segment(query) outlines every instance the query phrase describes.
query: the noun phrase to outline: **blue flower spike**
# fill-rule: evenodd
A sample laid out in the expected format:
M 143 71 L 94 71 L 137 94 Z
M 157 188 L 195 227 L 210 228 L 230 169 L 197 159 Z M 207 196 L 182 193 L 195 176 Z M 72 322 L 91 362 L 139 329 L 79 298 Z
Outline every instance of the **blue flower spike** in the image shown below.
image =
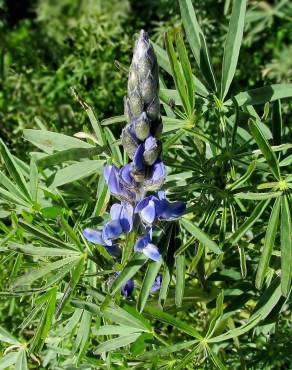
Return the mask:
M 113 163 L 104 167 L 104 178 L 112 195 L 121 202 L 111 205 L 110 214 L 111 220 L 104 225 L 102 231 L 84 229 L 84 237 L 93 243 L 102 245 L 113 255 L 121 254 L 121 250 L 117 245 L 122 235 L 132 232 L 144 235 L 138 239 L 133 247 L 134 251 L 142 253 L 153 261 L 158 261 L 162 258 L 159 249 L 152 241 L 152 230 L 158 221 L 171 221 L 180 217 L 185 212 L 185 204 L 181 202 L 170 202 L 166 199 L 165 192 L 160 190 L 166 178 L 166 169 L 161 158 L 162 146 L 160 138 L 162 130 L 162 122 L 160 112 L 158 66 L 153 47 L 146 32 L 142 30 L 135 45 L 132 61 L 129 71 L 127 97 L 125 97 L 125 113 L 128 123 L 122 132 L 121 139 L 124 150 L 132 161 L 118 169 Z M 122 288 L 122 294 L 126 297 L 130 296 L 135 284 L 130 279 Z M 157 277 L 152 291 L 157 291 L 161 284 L 161 275 Z M 158 192 L 150 195 L 147 193 L 158 191 Z

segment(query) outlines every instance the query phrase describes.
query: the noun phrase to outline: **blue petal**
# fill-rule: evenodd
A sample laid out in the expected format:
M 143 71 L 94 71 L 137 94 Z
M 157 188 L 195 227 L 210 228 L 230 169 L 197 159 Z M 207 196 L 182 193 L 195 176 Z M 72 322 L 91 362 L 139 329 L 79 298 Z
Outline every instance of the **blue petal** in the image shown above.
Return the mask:
M 104 168 L 103 172 L 104 176 L 105 179 L 108 184 L 110 174 L 113 166 L 111 165 L 106 165 Z
M 129 188 L 136 187 L 137 184 L 136 183 L 132 176 L 130 171 L 131 169 L 131 164 L 127 164 L 120 169 L 119 174 L 122 181 L 125 185 L 125 186 Z
M 144 151 L 144 144 L 140 144 L 136 150 L 133 160 L 135 167 L 138 171 L 143 171 L 144 169 L 143 157 Z
M 165 167 L 163 162 L 160 158 L 159 160 L 155 162 L 152 168 L 153 168 L 153 171 L 151 175 L 151 179 L 154 183 L 162 181 L 166 175 Z
M 110 215 L 112 220 L 119 220 L 121 215 L 122 209 L 123 208 L 121 204 L 117 203 L 116 203 L 112 205 L 110 211 Z
M 158 219 L 159 218 L 166 220 L 172 220 L 177 218 L 181 216 L 184 212 L 186 207 L 185 206 L 184 202 L 176 201 L 178 202 L 173 202 L 171 203 L 166 200 L 161 200 L 157 206 L 156 205 Z
M 110 172 L 108 180 L 108 185 L 111 192 L 112 193 L 116 195 L 120 194 L 122 192 L 121 189 L 119 182 L 118 174 L 116 168 L 113 166 Z
M 150 196 L 146 197 L 140 201 L 138 203 L 135 208 L 135 213 L 137 213 L 141 212 L 143 208 L 145 208 L 148 204 L 151 199 L 152 201 L 153 196 Z
M 120 223 L 122 227 L 123 231 L 123 232 L 127 233 L 131 231 L 133 226 L 133 215 L 134 211 L 132 205 L 126 203 L 122 203 L 122 207 L 120 217 Z
M 134 281 L 131 279 L 127 281 L 121 288 L 121 292 L 124 297 L 128 297 L 132 294 L 134 287 Z
M 159 261 L 161 257 L 159 250 L 154 244 L 149 243 L 143 250 L 143 253 L 149 258 L 154 261 Z
M 163 200 L 167 198 L 166 197 L 165 191 L 161 190 L 157 192 L 157 195 L 159 200 Z
M 86 239 L 95 244 L 99 244 L 104 245 L 104 242 L 102 238 L 102 233 L 99 231 L 93 229 L 87 228 L 86 227 L 83 231 L 83 234 Z
M 150 200 L 147 206 L 141 210 L 143 211 L 140 212 L 140 216 L 142 220 L 146 223 L 151 225 L 155 219 L 156 215 L 155 204 L 153 200 Z
M 161 274 L 158 274 L 156 277 L 154 282 L 151 288 L 151 292 L 153 293 L 159 290 L 161 286 L 162 282 L 162 278 Z
M 145 151 L 148 151 L 153 149 L 157 147 L 157 143 L 156 139 L 152 136 L 149 136 L 145 141 Z
M 112 245 L 112 241 L 110 240 L 118 238 L 122 232 L 122 227 L 119 221 L 117 220 L 113 220 L 106 224 L 105 225 L 102 232 L 102 237 L 106 245 Z
M 148 240 L 143 237 L 141 238 L 139 238 L 136 243 L 134 247 L 134 251 L 137 252 L 142 251 L 148 243 Z

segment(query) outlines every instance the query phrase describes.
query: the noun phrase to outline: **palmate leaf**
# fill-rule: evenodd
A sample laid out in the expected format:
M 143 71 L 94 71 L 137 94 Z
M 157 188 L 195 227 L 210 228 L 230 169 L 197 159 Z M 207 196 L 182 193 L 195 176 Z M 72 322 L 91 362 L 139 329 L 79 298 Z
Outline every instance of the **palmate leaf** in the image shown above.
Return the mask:
M 241 44 L 242 40 L 244 24 L 244 20 L 247 0 L 233 0 L 233 7 L 226 40 L 224 48 L 224 52 L 222 68 L 221 94 L 221 98 L 223 101 L 227 94 L 231 83 L 235 73 Z

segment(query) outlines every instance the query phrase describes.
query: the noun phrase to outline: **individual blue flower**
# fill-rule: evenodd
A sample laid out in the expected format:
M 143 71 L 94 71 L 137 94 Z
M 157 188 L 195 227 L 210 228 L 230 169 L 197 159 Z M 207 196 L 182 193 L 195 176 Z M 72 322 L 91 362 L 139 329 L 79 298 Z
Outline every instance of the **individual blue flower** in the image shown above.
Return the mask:
M 83 234 L 85 238 L 94 244 L 98 244 L 104 246 L 108 253 L 118 260 L 120 260 L 122 255 L 121 249 L 115 244 L 107 245 L 102 236 L 102 232 L 89 228 L 87 228 L 83 230 Z
M 145 180 L 143 185 L 145 190 L 150 191 L 150 190 L 154 191 L 160 188 L 163 184 L 166 176 L 166 172 L 165 167 L 162 160 L 158 159 L 150 168 L 149 174 L 148 175 Z
M 111 193 L 119 199 L 123 201 L 132 203 L 135 202 L 136 196 L 135 192 L 133 192 L 126 187 L 122 180 L 120 176 L 120 173 L 117 167 L 113 165 L 107 165 L 104 169 L 104 176 L 108 186 Z
M 134 281 L 131 279 L 129 280 L 123 285 L 122 284 L 121 290 L 121 294 L 125 297 L 130 297 L 134 289 Z
M 161 274 L 158 274 L 156 277 L 154 282 L 152 286 L 150 291 L 152 292 L 150 293 L 154 293 L 156 292 L 160 289 L 162 282 L 162 278 Z
M 138 239 L 134 247 L 134 251 L 137 252 L 142 252 L 149 258 L 154 261 L 159 261 L 161 257 L 161 255 L 157 246 L 155 246 L 152 242 L 152 230 L 151 230 L 145 234 L 142 238 Z
M 151 226 L 156 218 L 162 220 L 170 221 L 176 219 L 182 215 L 185 210 L 185 204 L 179 201 L 173 202 L 168 201 L 165 196 L 165 192 L 159 191 L 156 196 L 150 196 L 146 197 L 137 204 L 135 209 L 135 213 L 139 213 L 141 220 L 147 225 Z

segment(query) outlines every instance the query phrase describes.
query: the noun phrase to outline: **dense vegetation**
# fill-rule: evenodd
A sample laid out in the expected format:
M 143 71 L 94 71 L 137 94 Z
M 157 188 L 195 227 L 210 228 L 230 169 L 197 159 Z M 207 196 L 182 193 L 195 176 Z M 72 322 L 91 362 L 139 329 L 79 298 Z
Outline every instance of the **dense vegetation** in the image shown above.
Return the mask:
M 0 66 L 0 369 L 248 369 L 292 369 L 291 349 L 292 209 L 291 205 L 292 173 L 291 115 L 292 87 L 292 5 L 288 0 L 268 1 L 227 0 L 223 1 L 159 0 L 140 1 L 122 0 L 40 0 L 17 2 L 0 0 L 1 21 Z M 147 92 L 156 100 L 156 64 L 152 49 L 145 38 L 150 72 L 143 84 L 135 74 L 143 74 L 142 62 L 131 62 L 134 43 L 141 29 L 147 30 L 159 64 L 160 112 L 151 113 Z M 121 175 L 111 165 L 124 169 L 131 168 L 131 190 L 119 183 Z M 120 135 L 130 126 L 134 128 L 135 156 L 129 148 L 132 139 Z M 120 200 L 125 219 L 113 217 L 116 197 Z M 139 197 L 152 196 L 142 204 L 129 200 L 135 192 Z M 136 89 L 143 98 L 143 108 L 136 109 Z M 154 177 L 152 165 L 160 168 L 159 177 Z M 124 96 L 128 96 L 128 111 L 124 112 Z M 167 201 L 157 192 L 161 187 L 166 193 Z M 137 205 L 140 213 L 132 219 L 132 212 Z M 161 139 L 158 132 L 161 120 L 164 126 Z M 131 81 L 127 90 L 129 67 Z M 149 150 L 148 134 L 152 141 Z

